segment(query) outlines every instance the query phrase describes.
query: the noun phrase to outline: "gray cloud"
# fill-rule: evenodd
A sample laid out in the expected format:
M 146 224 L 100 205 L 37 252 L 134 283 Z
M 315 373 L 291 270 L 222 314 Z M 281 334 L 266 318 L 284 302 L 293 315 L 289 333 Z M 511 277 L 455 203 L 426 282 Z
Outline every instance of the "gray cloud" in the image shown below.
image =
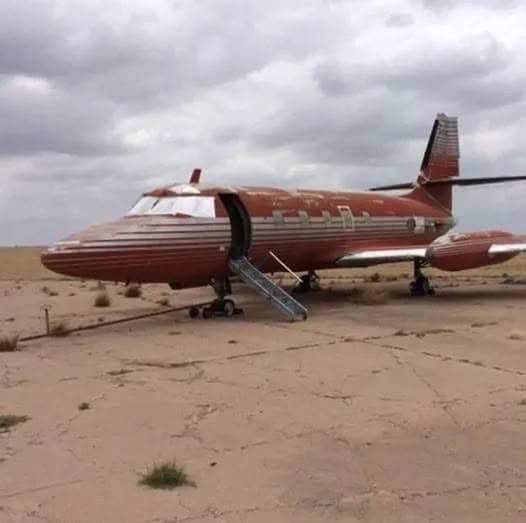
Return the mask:
M 386 26 L 391 27 L 401 28 L 409 26 L 414 23 L 413 17 L 408 13 L 393 13 L 386 18 L 385 22 Z
M 520 138 L 526 130 L 526 100 L 523 93 L 526 58 L 522 43 L 526 9 L 516 1 L 410 2 L 406 0 L 364 2 L 344 0 L 246 2 L 242 0 L 159 0 L 126 2 L 94 0 L 6 0 L 0 4 L 0 214 L 0 243 L 48 242 L 81 227 L 122 213 L 143 189 L 186 178 L 193 167 L 203 166 L 205 179 L 213 182 L 342 188 L 363 187 L 415 177 L 435 112 L 443 111 L 460 115 L 463 171 L 470 175 L 525 173 L 526 157 Z M 496 223 L 513 227 L 526 217 L 522 204 L 524 187 L 456 191 L 459 213 L 466 227 L 486 228 Z

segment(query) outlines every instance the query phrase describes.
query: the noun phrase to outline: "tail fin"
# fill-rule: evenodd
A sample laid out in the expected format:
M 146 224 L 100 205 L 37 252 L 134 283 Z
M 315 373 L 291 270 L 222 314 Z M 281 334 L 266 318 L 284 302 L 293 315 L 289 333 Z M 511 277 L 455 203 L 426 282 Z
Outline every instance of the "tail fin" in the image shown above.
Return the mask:
M 420 173 L 415 183 L 406 183 L 372 188 L 371 190 L 387 190 L 413 188 L 408 197 L 426 201 L 452 212 L 452 184 L 433 184 L 434 180 L 450 180 L 459 176 L 459 146 L 457 117 L 447 117 L 444 113 L 439 113 L 435 119 L 422 161 Z
M 459 150 L 458 127 L 457 117 L 449 117 L 440 112 L 435 119 L 421 165 L 421 174 L 426 180 L 441 179 L 459 176 Z
M 449 117 L 442 113 L 438 113 L 434 122 L 421 165 L 421 171 L 417 181 L 418 185 L 415 189 L 414 196 L 424 196 L 421 191 L 441 206 L 450 212 L 452 211 L 452 184 L 438 185 L 429 184 L 425 186 L 426 182 L 453 178 L 459 176 L 459 145 L 457 117 Z
M 473 178 L 459 178 L 459 150 L 458 123 L 456 117 L 449 117 L 442 113 L 438 113 L 434 122 L 421 165 L 421 171 L 415 183 L 402 183 L 371 188 L 370 191 L 413 189 L 406 197 L 424 201 L 447 210 L 451 215 L 452 207 L 452 196 L 453 186 L 470 186 L 520 181 L 526 181 L 526 175 Z

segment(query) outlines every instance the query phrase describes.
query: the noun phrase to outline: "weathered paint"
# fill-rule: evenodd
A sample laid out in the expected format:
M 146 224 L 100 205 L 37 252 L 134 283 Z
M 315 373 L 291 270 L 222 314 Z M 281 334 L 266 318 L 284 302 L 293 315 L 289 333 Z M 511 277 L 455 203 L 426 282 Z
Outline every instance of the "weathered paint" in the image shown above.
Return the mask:
M 160 196 L 196 194 L 215 197 L 216 218 L 198 218 L 158 215 L 125 216 L 113 222 L 97 225 L 58 242 L 42 254 L 42 261 L 51 270 L 72 276 L 115 281 L 170 282 L 182 287 L 205 285 L 211 277 L 227 275 L 231 230 L 228 214 L 220 198 L 219 194 L 237 194 L 250 215 L 252 239 L 248 253 L 250 259 L 264 271 L 279 270 L 279 265 L 268 253 L 272 251 L 295 271 L 336 267 L 335 261 L 349 251 L 393 247 L 427 245 L 454 225 L 453 218 L 445 211 L 413 198 L 380 195 L 376 193 L 299 190 L 285 190 L 261 187 L 203 187 L 196 185 L 183 190 L 163 188 L 145 194 Z M 352 218 L 345 221 L 340 210 L 346 207 L 352 212 Z M 282 213 L 284 224 L 277 224 L 273 214 L 277 211 Z M 425 228 L 415 227 L 415 219 L 426 224 Z

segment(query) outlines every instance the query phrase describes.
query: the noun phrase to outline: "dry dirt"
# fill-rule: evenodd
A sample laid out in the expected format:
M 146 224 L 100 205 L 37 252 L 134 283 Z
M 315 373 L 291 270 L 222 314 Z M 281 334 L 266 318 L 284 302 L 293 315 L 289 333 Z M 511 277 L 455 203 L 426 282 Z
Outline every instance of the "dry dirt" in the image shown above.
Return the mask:
M 365 284 L 390 294 L 385 303 L 372 306 L 351 303 L 352 290 L 363 271 L 326 273 L 321 292 L 298 296 L 311 311 L 307 322 L 285 323 L 267 303 L 238 284 L 235 297 L 246 311 L 242 317 L 190 320 L 183 311 L 74 334 L 19 343 L 19 351 L 0 353 L 0 414 L 28 415 L 30 419 L 0 434 L 0 522 L 271 522 L 526 521 L 526 285 L 501 283 L 509 274 L 520 280 L 526 272 L 523 262 L 459 276 L 435 279 L 438 296 L 420 299 L 407 298 L 406 280 Z M 0 335 L 29 335 L 44 331 L 42 305 L 50 305 L 52 322 L 66 322 L 72 327 L 162 309 L 157 300 L 167 297 L 173 306 L 211 298 L 208 288 L 173 293 L 163 286 L 145 286 L 143 299 L 124 298 L 121 286 L 106 286 L 113 303 L 109 308 L 92 307 L 98 282 L 40 279 L 54 276 L 39 269 L 34 250 L 18 249 L 18 257 L 33 256 L 17 263 L 12 251 L 0 253 Z M 196 486 L 157 492 L 138 485 L 139 474 L 153 463 L 174 460 L 183 465 Z M 407 265 L 380 271 L 382 281 L 410 271 Z

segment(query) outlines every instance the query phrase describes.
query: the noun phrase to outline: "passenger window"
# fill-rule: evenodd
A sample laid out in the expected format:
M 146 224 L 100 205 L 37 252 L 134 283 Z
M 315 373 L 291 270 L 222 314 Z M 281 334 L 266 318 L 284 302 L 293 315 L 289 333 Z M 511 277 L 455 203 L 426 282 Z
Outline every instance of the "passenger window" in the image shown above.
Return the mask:
M 349 206 L 338 206 L 338 209 L 342 217 L 343 221 L 343 227 L 345 228 L 349 228 L 353 229 L 354 227 L 354 221 L 352 213 Z
M 308 225 L 309 223 L 309 216 L 307 212 L 303 210 L 299 210 L 301 211 L 298 211 L 299 220 L 302 225 Z
M 323 222 L 328 225 L 332 223 L 332 217 L 329 211 L 324 210 L 322 213 Z
M 273 211 L 273 217 L 275 225 L 280 226 L 286 225 L 285 224 L 285 220 L 282 211 Z

